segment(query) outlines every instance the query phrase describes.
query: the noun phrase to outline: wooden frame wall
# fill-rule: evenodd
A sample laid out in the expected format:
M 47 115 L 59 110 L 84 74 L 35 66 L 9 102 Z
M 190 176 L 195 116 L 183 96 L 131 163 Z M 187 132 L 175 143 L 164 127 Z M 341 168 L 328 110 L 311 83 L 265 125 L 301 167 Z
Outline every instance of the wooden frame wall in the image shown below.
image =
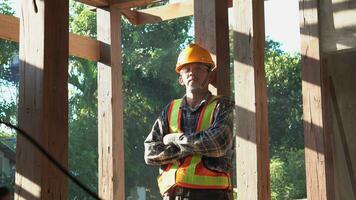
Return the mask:
M 119 21 L 121 14 L 117 8 L 119 3 L 108 10 L 97 8 L 98 16 L 98 40 L 72 34 L 67 35 L 69 46 L 69 54 L 91 60 L 98 61 L 98 85 L 99 95 L 98 99 L 99 141 L 99 195 L 106 199 L 124 199 L 124 169 L 122 103 L 122 78 L 121 59 L 120 26 Z M 214 54 L 218 66 L 216 88 L 215 93 L 230 96 L 229 77 L 229 53 L 227 8 L 232 2 L 227 0 L 221 1 L 210 1 L 194 0 L 194 9 L 196 28 L 196 40 Z M 253 136 L 255 145 L 251 152 L 255 152 L 258 162 L 253 165 L 249 165 L 251 173 L 258 172 L 248 180 L 257 179 L 251 184 L 244 184 L 240 191 L 253 192 L 249 194 L 260 199 L 269 195 L 267 179 L 261 178 L 262 169 L 269 171 L 265 166 L 267 162 L 263 158 L 263 152 L 268 143 L 264 143 L 267 135 L 259 132 L 259 125 L 265 121 L 257 119 L 266 115 L 265 97 L 263 88 L 265 84 L 262 77 L 263 68 L 261 52 L 257 52 L 249 62 L 256 68 L 249 78 L 253 83 L 247 87 L 256 87 L 256 89 L 247 91 L 252 99 L 259 100 L 254 114 L 251 119 L 255 119 L 254 129 Z M 0 23 L 9 25 L 6 31 L 0 31 L 0 36 L 18 42 L 17 29 L 19 21 L 16 17 L 0 16 Z M 261 17 L 264 13 L 252 6 L 252 2 L 242 2 L 251 8 L 246 12 L 251 14 L 246 22 L 246 27 L 253 26 L 253 30 L 263 31 L 263 24 L 255 25 L 252 19 L 252 10 L 254 17 Z M 250 46 L 249 51 L 254 51 L 258 48 L 263 47 L 264 34 L 257 34 Z M 164 7 L 140 12 L 153 14 L 169 11 L 171 7 Z M 100 6 L 107 5 L 105 0 L 91 1 L 82 0 L 91 5 Z M 141 18 L 140 23 L 151 23 L 157 21 L 149 18 Z M 234 42 L 240 41 L 247 42 L 246 38 L 239 38 Z M 186 16 L 192 13 L 186 13 L 178 13 L 178 16 Z M 154 1 L 140 1 L 141 5 Z M 158 21 L 171 19 L 174 17 L 165 17 Z M 137 20 L 137 14 L 134 13 L 133 18 Z M 133 11 L 123 10 L 126 14 Z M 124 8 L 130 8 L 123 5 L 119 4 Z M 254 74 L 258 75 L 255 80 Z
M 106 199 L 124 199 L 124 173 L 122 97 L 122 78 L 120 30 L 120 20 L 121 12 L 133 23 L 138 25 L 157 22 L 195 14 L 196 41 L 214 53 L 218 65 L 216 90 L 216 94 L 230 95 L 229 78 L 220 78 L 229 76 L 229 54 L 227 18 L 227 7 L 231 7 L 232 0 L 190 0 L 180 3 L 141 10 L 131 10 L 132 7 L 146 5 L 160 0 L 153 0 L 77 0 L 96 7 L 98 14 L 98 40 L 68 33 L 68 1 L 34 1 L 36 5 L 26 0 L 22 0 L 22 19 L 20 23 L 16 17 L 0 15 L 0 37 L 20 43 L 21 72 L 19 122 L 20 126 L 29 132 L 49 150 L 65 167 L 68 163 L 66 148 L 68 141 L 67 108 L 67 76 L 68 54 L 98 62 L 99 149 L 99 194 Z M 239 199 L 270 199 L 266 82 L 264 76 L 263 56 L 264 42 L 264 21 L 263 0 L 233 0 L 234 21 L 234 41 L 235 97 L 238 117 L 237 156 L 237 176 Z M 328 94 L 323 90 L 323 66 L 320 50 L 318 0 L 300 1 L 302 57 L 303 99 L 305 130 L 306 160 L 308 199 L 333 199 L 332 162 L 328 156 L 330 141 L 322 134 L 328 134 L 325 129 L 325 114 L 322 107 L 326 105 L 322 97 Z M 18 165 L 16 178 L 17 192 L 16 199 L 66 199 L 66 180 L 24 140 L 19 136 L 17 153 Z M 171 14 L 172 10 L 176 10 L 175 16 Z M 39 38 L 34 41 L 29 38 Z

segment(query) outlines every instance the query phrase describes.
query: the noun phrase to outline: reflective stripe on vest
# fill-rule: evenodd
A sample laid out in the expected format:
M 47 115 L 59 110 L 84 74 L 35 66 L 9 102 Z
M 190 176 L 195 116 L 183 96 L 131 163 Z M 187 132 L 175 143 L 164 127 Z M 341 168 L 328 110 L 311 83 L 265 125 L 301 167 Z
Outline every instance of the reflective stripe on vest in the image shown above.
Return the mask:
M 230 178 L 229 174 L 220 172 L 212 171 L 204 167 L 202 159 L 202 155 L 198 154 L 194 154 L 196 155 L 189 156 L 185 158 L 184 162 L 180 164 L 176 161 L 168 165 L 162 174 L 158 177 L 158 183 L 161 194 L 163 194 L 170 188 L 175 185 L 190 188 L 220 189 L 225 189 L 230 187 Z M 196 132 L 199 132 L 208 129 L 212 123 L 213 119 L 214 112 L 217 102 L 218 97 L 212 96 L 208 104 L 203 107 L 201 112 L 199 118 L 196 129 Z M 180 127 L 180 123 L 181 111 L 180 106 L 183 99 L 179 99 L 171 102 L 168 112 L 168 124 L 170 133 L 177 133 L 181 132 Z

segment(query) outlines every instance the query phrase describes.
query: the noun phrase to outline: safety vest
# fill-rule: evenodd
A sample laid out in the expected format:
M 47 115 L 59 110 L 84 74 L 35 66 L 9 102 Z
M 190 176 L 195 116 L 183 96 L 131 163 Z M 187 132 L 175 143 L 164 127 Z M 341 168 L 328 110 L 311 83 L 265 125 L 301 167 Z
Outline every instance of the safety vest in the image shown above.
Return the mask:
M 231 187 L 230 175 L 226 173 L 209 170 L 203 165 L 202 155 L 198 154 L 194 154 L 186 157 L 183 163 L 176 161 L 167 165 L 162 174 L 158 178 L 158 185 L 162 195 L 169 189 L 175 185 L 187 188 L 204 189 L 226 189 Z M 196 132 L 200 132 L 209 128 L 213 121 L 214 112 L 217 102 L 218 97 L 213 96 L 208 103 L 204 105 L 200 114 L 196 129 Z M 180 106 L 183 99 L 178 99 L 172 101 L 169 107 L 168 114 L 168 119 L 169 133 L 178 133 L 182 132 L 180 128 L 181 122 L 181 112 Z

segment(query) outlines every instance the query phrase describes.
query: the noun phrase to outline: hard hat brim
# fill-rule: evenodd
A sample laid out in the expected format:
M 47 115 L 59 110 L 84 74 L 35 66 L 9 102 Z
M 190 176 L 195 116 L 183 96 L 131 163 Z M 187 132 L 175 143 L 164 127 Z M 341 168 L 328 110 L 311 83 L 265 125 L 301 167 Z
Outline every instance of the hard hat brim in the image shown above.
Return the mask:
M 181 69 L 185 66 L 189 64 L 196 63 L 198 63 L 206 65 L 210 70 L 211 72 L 214 68 L 215 70 L 215 65 L 213 63 L 209 63 L 195 62 L 189 62 L 176 66 L 176 69 L 175 69 L 178 74 L 180 74 Z

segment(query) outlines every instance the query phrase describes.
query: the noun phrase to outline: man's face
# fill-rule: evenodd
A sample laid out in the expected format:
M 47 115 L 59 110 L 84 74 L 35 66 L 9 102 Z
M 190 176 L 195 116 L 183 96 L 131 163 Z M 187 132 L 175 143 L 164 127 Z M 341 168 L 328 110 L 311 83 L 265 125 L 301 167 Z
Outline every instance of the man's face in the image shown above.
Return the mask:
M 180 84 L 186 87 L 190 91 L 206 89 L 210 81 L 210 75 L 208 66 L 205 65 L 201 63 L 193 63 L 185 65 L 182 69 L 181 68 L 179 79 Z

